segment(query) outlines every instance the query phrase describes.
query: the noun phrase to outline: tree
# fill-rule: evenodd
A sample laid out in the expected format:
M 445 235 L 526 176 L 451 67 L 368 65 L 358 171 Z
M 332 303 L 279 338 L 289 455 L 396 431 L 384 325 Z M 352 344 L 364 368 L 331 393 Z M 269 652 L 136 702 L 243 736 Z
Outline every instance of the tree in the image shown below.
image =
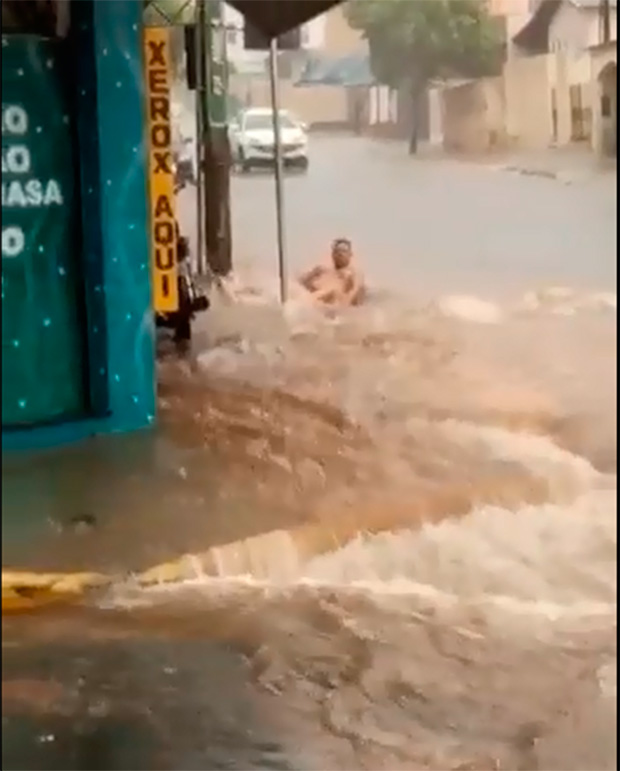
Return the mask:
M 355 0 L 344 7 L 351 28 L 362 31 L 369 44 L 372 71 L 378 81 L 393 88 L 407 85 L 411 96 L 412 124 L 409 151 L 413 154 L 417 153 L 421 102 L 430 81 L 453 76 L 479 77 L 496 73 L 501 65 L 503 50 L 503 41 L 495 20 L 490 17 L 482 0 Z

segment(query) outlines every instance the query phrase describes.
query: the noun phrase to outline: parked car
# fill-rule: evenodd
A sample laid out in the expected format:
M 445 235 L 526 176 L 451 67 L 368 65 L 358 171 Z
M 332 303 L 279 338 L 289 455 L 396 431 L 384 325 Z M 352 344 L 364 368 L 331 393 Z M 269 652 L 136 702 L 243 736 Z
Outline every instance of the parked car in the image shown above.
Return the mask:
M 272 167 L 275 162 L 275 140 L 273 126 L 273 111 L 269 108 L 250 108 L 240 113 L 238 118 L 230 124 L 230 142 L 232 158 L 241 170 L 245 172 L 257 167 Z M 279 114 L 283 164 L 287 167 L 296 168 L 306 171 L 309 163 L 308 152 L 308 136 L 307 127 L 302 123 L 294 119 L 288 111 L 280 109 Z

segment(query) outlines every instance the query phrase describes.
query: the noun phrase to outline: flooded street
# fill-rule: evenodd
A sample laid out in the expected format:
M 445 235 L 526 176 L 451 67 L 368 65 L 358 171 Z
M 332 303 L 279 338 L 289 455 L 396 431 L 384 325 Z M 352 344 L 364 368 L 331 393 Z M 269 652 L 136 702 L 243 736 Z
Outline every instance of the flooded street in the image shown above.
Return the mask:
M 234 202 L 239 271 L 232 298 L 219 293 L 197 328 L 193 361 L 179 361 L 164 352 L 160 364 L 160 425 L 155 436 L 108 440 L 40 457 L 34 469 L 17 458 L 3 461 L 3 563 L 5 568 L 56 571 L 102 570 L 112 581 L 76 602 L 3 618 L 3 768 L 374 769 L 597 771 L 616 768 L 616 387 L 615 194 L 607 176 L 566 185 L 447 162 L 404 164 L 390 145 L 372 148 L 342 139 L 318 143 L 309 176 L 290 179 L 290 249 L 296 270 L 318 258 L 334 236 L 349 235 L 358 249 L 372 291 L 366 306 L 329 318 L 294 298 L 283 311 L 276 304 L 269 176 L 235 179 Z M 144 578 L 136 572 L 184 556 L 181 562 Z

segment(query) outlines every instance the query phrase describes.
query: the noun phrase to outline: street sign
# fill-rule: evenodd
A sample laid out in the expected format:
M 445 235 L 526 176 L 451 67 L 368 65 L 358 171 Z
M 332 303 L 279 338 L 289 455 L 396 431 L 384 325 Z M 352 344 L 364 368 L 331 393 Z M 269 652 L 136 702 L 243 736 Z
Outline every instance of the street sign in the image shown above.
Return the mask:
M 227 106 L 228 78 L 228 68 L 226 42 L 227 31 L 223 18 L 222 2 L 208 2 L 206 8 L 207 12 L 206 49 L 209 54 L 207 58 L 207 86 L 206 90 L 207 112 L 211 128 L 223 128 L 227 126 L 228 110 Z
M 172 312 L 178 310 L 178 294 L 177 277 L 178 271 L 174 187 L 174 174 L 171 141 L 170 101 L 171 61 L 168 28 L 145 28 L 144 32 L 147 102 L 147 114 L 149 157 L 150 231 L 152 257 L 153 299 L 154 309 L 159 312 Z

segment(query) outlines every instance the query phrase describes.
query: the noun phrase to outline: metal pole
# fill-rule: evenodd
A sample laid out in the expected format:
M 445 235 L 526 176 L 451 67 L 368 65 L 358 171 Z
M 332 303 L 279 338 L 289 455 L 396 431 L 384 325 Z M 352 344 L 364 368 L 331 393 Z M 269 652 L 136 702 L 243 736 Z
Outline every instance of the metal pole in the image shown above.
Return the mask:
M 277 38 L 272 38 L 270 45 L 270 55 L 269 59 L 270 69 L 271 93 L 273 125 L 275 158 L 275 184 L 278 262 L 280 286 L 280 298 L 282 305 L 286 302 L 287 296 L 286 249 L 284 221 L 283 172 L 282 147 L 280 125 L 279 90 L 278 85 Z
M 196 12 L 196 24 L 195 29 L 196 37 L 195 54 L 196 79 L 195 102 L 196 134 L 196 151 L 197 169 L 196 192 L 197 249 L 197 261 L 196 268 L 198 274 L 204 276 L 206 272 L 204 225 L 205 151 L 205 135 L 204 104 L 206 88 L 205 75 L 205 28 L 206 18 L 204 0 L 198 0 Z

